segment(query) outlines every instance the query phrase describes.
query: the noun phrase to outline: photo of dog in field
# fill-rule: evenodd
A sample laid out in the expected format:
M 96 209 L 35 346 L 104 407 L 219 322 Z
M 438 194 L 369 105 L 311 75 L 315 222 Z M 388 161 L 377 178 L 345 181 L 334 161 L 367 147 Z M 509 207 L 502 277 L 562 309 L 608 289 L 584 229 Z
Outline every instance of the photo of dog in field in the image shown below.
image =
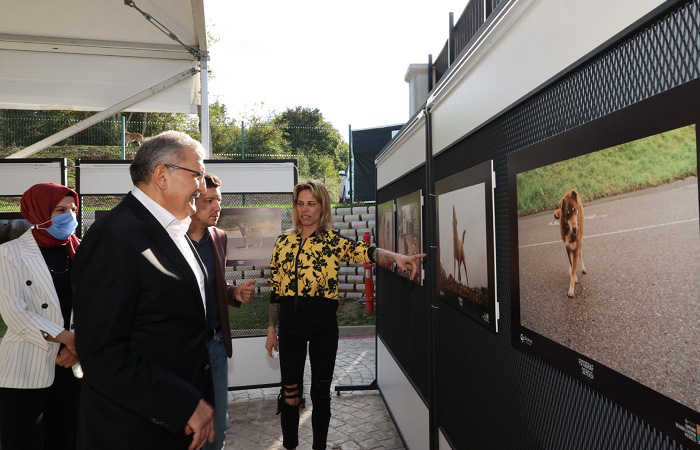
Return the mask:
M 516 174 L 517 229 L 518 263 L 514 275 L 518 280 L 519 321 L 524 333 L 533 332 L 591 359 L 695 410 L 700 412 L 700 354 L 689 355 L 688 343 L 700 341 L 700 329 L 692 318 L 700 317 L 700 276 L 700 249 L 696 129 L 691 125 L 529 169 L 527 165 L 534 157 L 523 154 L 526 169 Z M 558 155 L 559 144 L 550 155 Z
M 472 302 L 484 307 L 488 306 L 488 277 L 485 190 L 485 183 L 481 183 L 438 195 L 438 212 L 439 252 L 438 285 L 439 293 L 443 295 L 447 291 L 457 295 L 461 300 Z
M 574 298 L 574 288 L 576 283 L 578 283 L 577 272 L 578 261 L 580 260 L 582 275 L 587 273 L 583 259 L 584 214 L 581 196 L 575 188 L 565 194 L 560 201 L 559 206 L 554 212 L 554 217 L 560 224 L 560 234 L 565 247 L 569 264 L 569 288 L 567 293 L 568 297 Z
M 228 266 L 268 266 L 276 238 L 281 232 L 282 227 L 281 214 L 281 208 L 226 208 L 221 211 L 220 219 L 217 226 L 226 232 L 228 240 L 227 245 Z
M 421 209 L 422 192 L 419 190 L 415 192 L 399 198 L 396 200 L 397 210 L 397 252 L 409 255 L 422 253 L 422 230 Z M 412 281 L 422 286 L 422 261 L 419 261 L 420 266 Z M 401 273 L 399 270 L 399 275 L 408 277 L 410 273 Z
M 394 200 L 377 205 L 378 234 L 378 240 L 377 244 L 380 248 L 392 251 L 395 251 L 394 211 Z M 391 264 L 379 265 L 389 270 L 394 270 L 394 263 Z

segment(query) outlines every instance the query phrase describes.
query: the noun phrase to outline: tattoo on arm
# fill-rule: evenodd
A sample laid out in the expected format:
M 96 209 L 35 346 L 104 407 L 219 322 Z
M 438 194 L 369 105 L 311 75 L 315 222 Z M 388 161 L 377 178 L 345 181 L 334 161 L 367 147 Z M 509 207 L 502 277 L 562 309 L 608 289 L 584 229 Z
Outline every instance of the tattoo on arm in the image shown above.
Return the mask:
M 268 326 L 277 326 L 279 321 L 280 303 L 270 303 L 269 308 L 269 317 Z
M 374 261 L 380 264 L 390 264 L 394 262 L 394 253 L 380 248 L 375 248 L 372 256 L 373 256 Z

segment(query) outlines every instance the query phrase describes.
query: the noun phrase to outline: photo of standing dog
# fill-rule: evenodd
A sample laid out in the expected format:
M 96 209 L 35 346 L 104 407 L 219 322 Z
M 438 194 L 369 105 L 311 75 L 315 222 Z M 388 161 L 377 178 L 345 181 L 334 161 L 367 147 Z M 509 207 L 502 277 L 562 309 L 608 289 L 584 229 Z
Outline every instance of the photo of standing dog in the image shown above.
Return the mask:
M 453 205 L 453 218 L 452 222 L 453 236 L 453 273 L 460 283 L 461 281 L 461 267 L 464 267 L 466 282 L 466 286 L 469 287 L 468 275 L 464 247 L 466 233 L 466 229 L 463 230 L 461 239 L 459 238 L 458 229 L 458 224 L 456 212 Z
M 554 212 L 555 219 L 559 220 L 561 238 L 564 243 L 566 249 L 569 265 L 569 288 L 567 294 L 570 299 L 574 297 L 575 284 L 578 282 L 577 273 L 578 260 L 580 259 L 581 263 L 582 275 L 587 273 L 582 256 L 582 243 L 584 231 L 584 215 L 581 197 L 576 188 L 565 194 L 560 201 L 559 207 Z

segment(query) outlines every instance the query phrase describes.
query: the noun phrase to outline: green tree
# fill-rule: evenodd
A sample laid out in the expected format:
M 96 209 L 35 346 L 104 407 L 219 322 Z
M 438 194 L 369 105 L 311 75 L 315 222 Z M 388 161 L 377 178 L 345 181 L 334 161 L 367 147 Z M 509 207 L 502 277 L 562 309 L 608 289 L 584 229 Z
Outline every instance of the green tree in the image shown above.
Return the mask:
M 337 176 L 337 171 L 345 167 L 348 153 L 347 144 L 343 142 L 339 131 L 326 121 L 319 109 L 299 106 L 294 108 L 289 108 L 275 117 L 274 123 L 282 129 L 285 142 L 285 153 L 302 156 L 306 161 L 300 163 L 300 171 L 304 173 L 307 166 L 309 176 L 324 179 Z

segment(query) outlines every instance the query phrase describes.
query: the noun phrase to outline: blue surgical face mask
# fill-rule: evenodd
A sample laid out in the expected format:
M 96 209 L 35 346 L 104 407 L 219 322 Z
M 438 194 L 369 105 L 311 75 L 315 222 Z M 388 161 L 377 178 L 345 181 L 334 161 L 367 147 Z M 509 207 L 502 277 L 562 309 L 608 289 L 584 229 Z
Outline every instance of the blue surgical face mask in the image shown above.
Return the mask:
M 72 235 L 77 225 L 77 221 L 75 213 L 71 211 L 67 211 L 52 218 L 53 224 L 47 228 L 45 228 L 48 233 L 58 240 L 66 240 Z M 37 229 L 43 229 L 38 226 Z

